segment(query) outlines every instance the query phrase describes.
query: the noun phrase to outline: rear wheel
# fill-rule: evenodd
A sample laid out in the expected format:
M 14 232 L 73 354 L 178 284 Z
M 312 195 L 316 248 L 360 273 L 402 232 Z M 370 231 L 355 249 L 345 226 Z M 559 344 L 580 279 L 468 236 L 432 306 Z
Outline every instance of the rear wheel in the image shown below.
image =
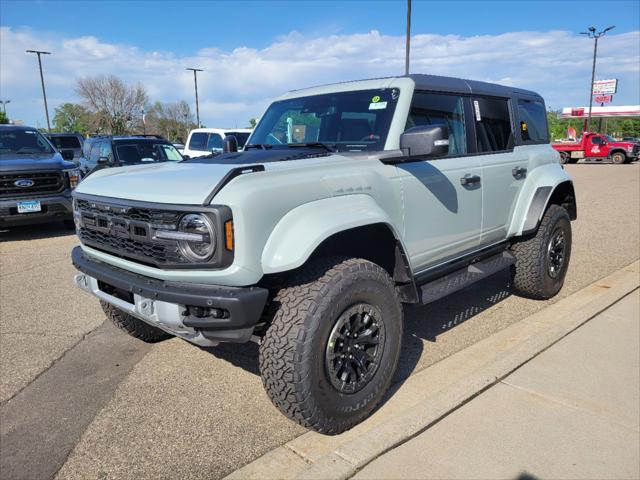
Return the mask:
M 285 415 L 303 426 L 327 434 L 338 434 L 363 420 L 373 411 L 390 385 L 399 357 L 402 335 L 402 309 L 393 281 L 384 269 L 374 263 L 361 259 L 332 257 L 318 260 L 295 277 L 291 284 L 278 291 L 271 304 L 270 323 L 260 348 L 260 369 L 264 387 L 275 406 Z
M 516 291 L 524 296 L 536 299 L 547 299 L 556 295 L 562 287 L 568 267 L 571 254 L 572 234 L 569 214 L 566 209 L 558 205 L 551 205 L 545 214 L 535 235 L 514 244 L 511 248 L 516 258 L 516 262 L 513 268 L 513 285 Z

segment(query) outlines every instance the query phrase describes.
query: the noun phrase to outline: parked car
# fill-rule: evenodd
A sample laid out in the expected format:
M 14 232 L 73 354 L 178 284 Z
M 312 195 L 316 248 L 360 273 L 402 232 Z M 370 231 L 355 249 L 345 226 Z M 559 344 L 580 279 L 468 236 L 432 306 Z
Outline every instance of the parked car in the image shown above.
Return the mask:
M 82 153 L 82 148 L 84 143 L 84 139 L 83 135 L 76 133 L 51 133 L 46 135 L 47 137 L 60 153 L 68 160 L 73 160 L 78 166 Z M 72 157 L 66 152 L 72 152 L 73 156 Z
M 232 129 L 210 128 L 199 128 L 190 131 L 183 153 L 186 158 L 192 158 L 223 152 L 224 144 L 224 139 L 228 136 L 232 135 L 236 138 L 239 150 L 243 148 L 252 130 L 250 129 Z
M 5 227 L 20 225 L 58 221 L 65 221 L 69 226 L 73 226 L 71 190 L 78 184 L 78 173 L 74 163 L 63 159 L 50 142 L 35 128 L 23 126 L 0 125 L 0 226 Z
M 72 251 L 76 285 L 99 298 L 106 316 L 133 336 L 149 342 L 175 335 L 200 346 L 211 346 L 223 342 L 259 341 L 260 370 L 266 392 L 282 413 L 304 426 L 328 434 L 338 434 L 369 416 L 387 391 L 399 361 L 403 328 L 403 304 L 427 304 L 504 269 L 511 270 L 513 290 L 534 299 L 552 298 L 562 287 L 571 256 L 571 222 L 577 215 L 573 182 L 549 144 L 545 102 L 535 92 L 475 81 L 426 75 L 412 75 L 329 85 L 290 92 L 270 105 L 241 152 L 231 152 L 143 169 L 133 167 L 101 172 L 81 183 L 73 196 L 80 245 Z
M 85 141 L 83 156 L 80 161 L 80 171 L 83 179 L 95 171 L 105 168 L 120 166 L 169 161 L 172 162 L 184 160 L 182 156 L 171 143 L 159 136 L 151 135 L 147 136 L 99 136 L 91 137 Z
M 608 160 L 617 164 L 629 163 L 638 157 L 640 150 L 640 145 L 629 142 L 620 142 L 611 136 L 588 132 L 584 132 L 575 142 L 565 142 L 553 143 L 552 147 L 559 152 L 561 159 L 561 163 L 575 163 L 582 159 L 593 161 L 604 161 Z
M 637 144 L 640 144 L 640 138 L 636 137 L 623 137 L 621 141 L 624 142 L 629 142 Z

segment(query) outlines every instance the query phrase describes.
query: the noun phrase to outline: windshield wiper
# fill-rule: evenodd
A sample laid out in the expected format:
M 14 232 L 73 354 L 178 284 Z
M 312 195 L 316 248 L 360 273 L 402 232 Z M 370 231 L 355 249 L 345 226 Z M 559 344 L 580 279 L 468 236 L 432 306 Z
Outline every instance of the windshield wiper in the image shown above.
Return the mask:
M 327 144 L 320 142 L 311 142 L 307 143 L 291 143 L 287 144 L 288 147 L 295 148 L 323 148 L 330 152 L 334 152 L 337 147 L 337 144 Z
M 270 144 L 247 144 L 244 146 L 244 150 L 255 149 L 261 149 L 263 150 L 270 149 L 274 146 Z

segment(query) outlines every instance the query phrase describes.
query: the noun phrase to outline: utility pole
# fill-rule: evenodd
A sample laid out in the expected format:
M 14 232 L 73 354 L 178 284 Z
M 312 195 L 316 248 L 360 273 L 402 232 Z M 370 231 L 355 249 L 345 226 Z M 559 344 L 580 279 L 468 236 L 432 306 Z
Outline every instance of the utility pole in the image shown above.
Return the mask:
M 410 55 L 410 40 L 411 18 L 411 0 L 407 0 L 407 15 L 406 32 L 405 67 L 405 75 L 409 75 Z
M 46 95 L 45 86 L 42 67 L 41 55 L 50 55 L 50 52 L 33 50 L 27 50 L 26 53 L 32 53 L 37 54 L 40 74 L 45 110 L 48 131 L 51 132 L 51 128 L 50 123 Z
M 197 127 L 198 128 L 200 128 L 199 105 L 198 97 L 197 76 L 197 72 L 202 72 L 203 70 L 202 69 L 192 68 L 186 68 L 186 70 L 188 70 L 193 71 L 194 77 L 195 93 L 196 105 Z
M 604 36 L 606 32 L 616 27 L 614 26 L 610 26 L 600 32 L 596 33 L 596 28 L 592 26 L 588 27 L 588 32 L 580 32 L 581 34 L 586 36 L 595 40 L 594 44 L 594 48 L 591 79 L 589 100 L 588 121 L 587 127 L 587 131 L 591 132 L 592 118 L 593 89 L 595 80 L 595 76 L 596 62 L 598 41 L 600 37 Z

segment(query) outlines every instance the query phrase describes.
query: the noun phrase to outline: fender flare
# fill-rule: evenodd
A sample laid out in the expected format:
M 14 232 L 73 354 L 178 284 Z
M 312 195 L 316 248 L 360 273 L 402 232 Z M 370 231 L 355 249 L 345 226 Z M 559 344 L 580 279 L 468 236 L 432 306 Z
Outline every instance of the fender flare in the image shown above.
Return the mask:
M 536 231 L 550 202 L 560 195 L 566 193 L 571 197 L 568 207 L 571 220 L 577 219 L 577 209 L 575 201 L 575 192 L 572 179 L 559 164 L 550 164 L 536 168 L 527 179 L 527 185 L 523 186 L 509 230 L 509 236 L 517 236 L 526 235 Z
M 376 224 L 385 224 L 406 252 L 395 227 L 387 214 L 375 201 L 371 196 L 364 194 L 356 194 L 322 199 L 301 205 L 291 210 L 283 216 L 272 231 L 264 247 L 261 258 L 262 270 L 264 274 L 278 273 L 294 269 L 304 264 L 321 243 L 333 235 L 353 228 Z

